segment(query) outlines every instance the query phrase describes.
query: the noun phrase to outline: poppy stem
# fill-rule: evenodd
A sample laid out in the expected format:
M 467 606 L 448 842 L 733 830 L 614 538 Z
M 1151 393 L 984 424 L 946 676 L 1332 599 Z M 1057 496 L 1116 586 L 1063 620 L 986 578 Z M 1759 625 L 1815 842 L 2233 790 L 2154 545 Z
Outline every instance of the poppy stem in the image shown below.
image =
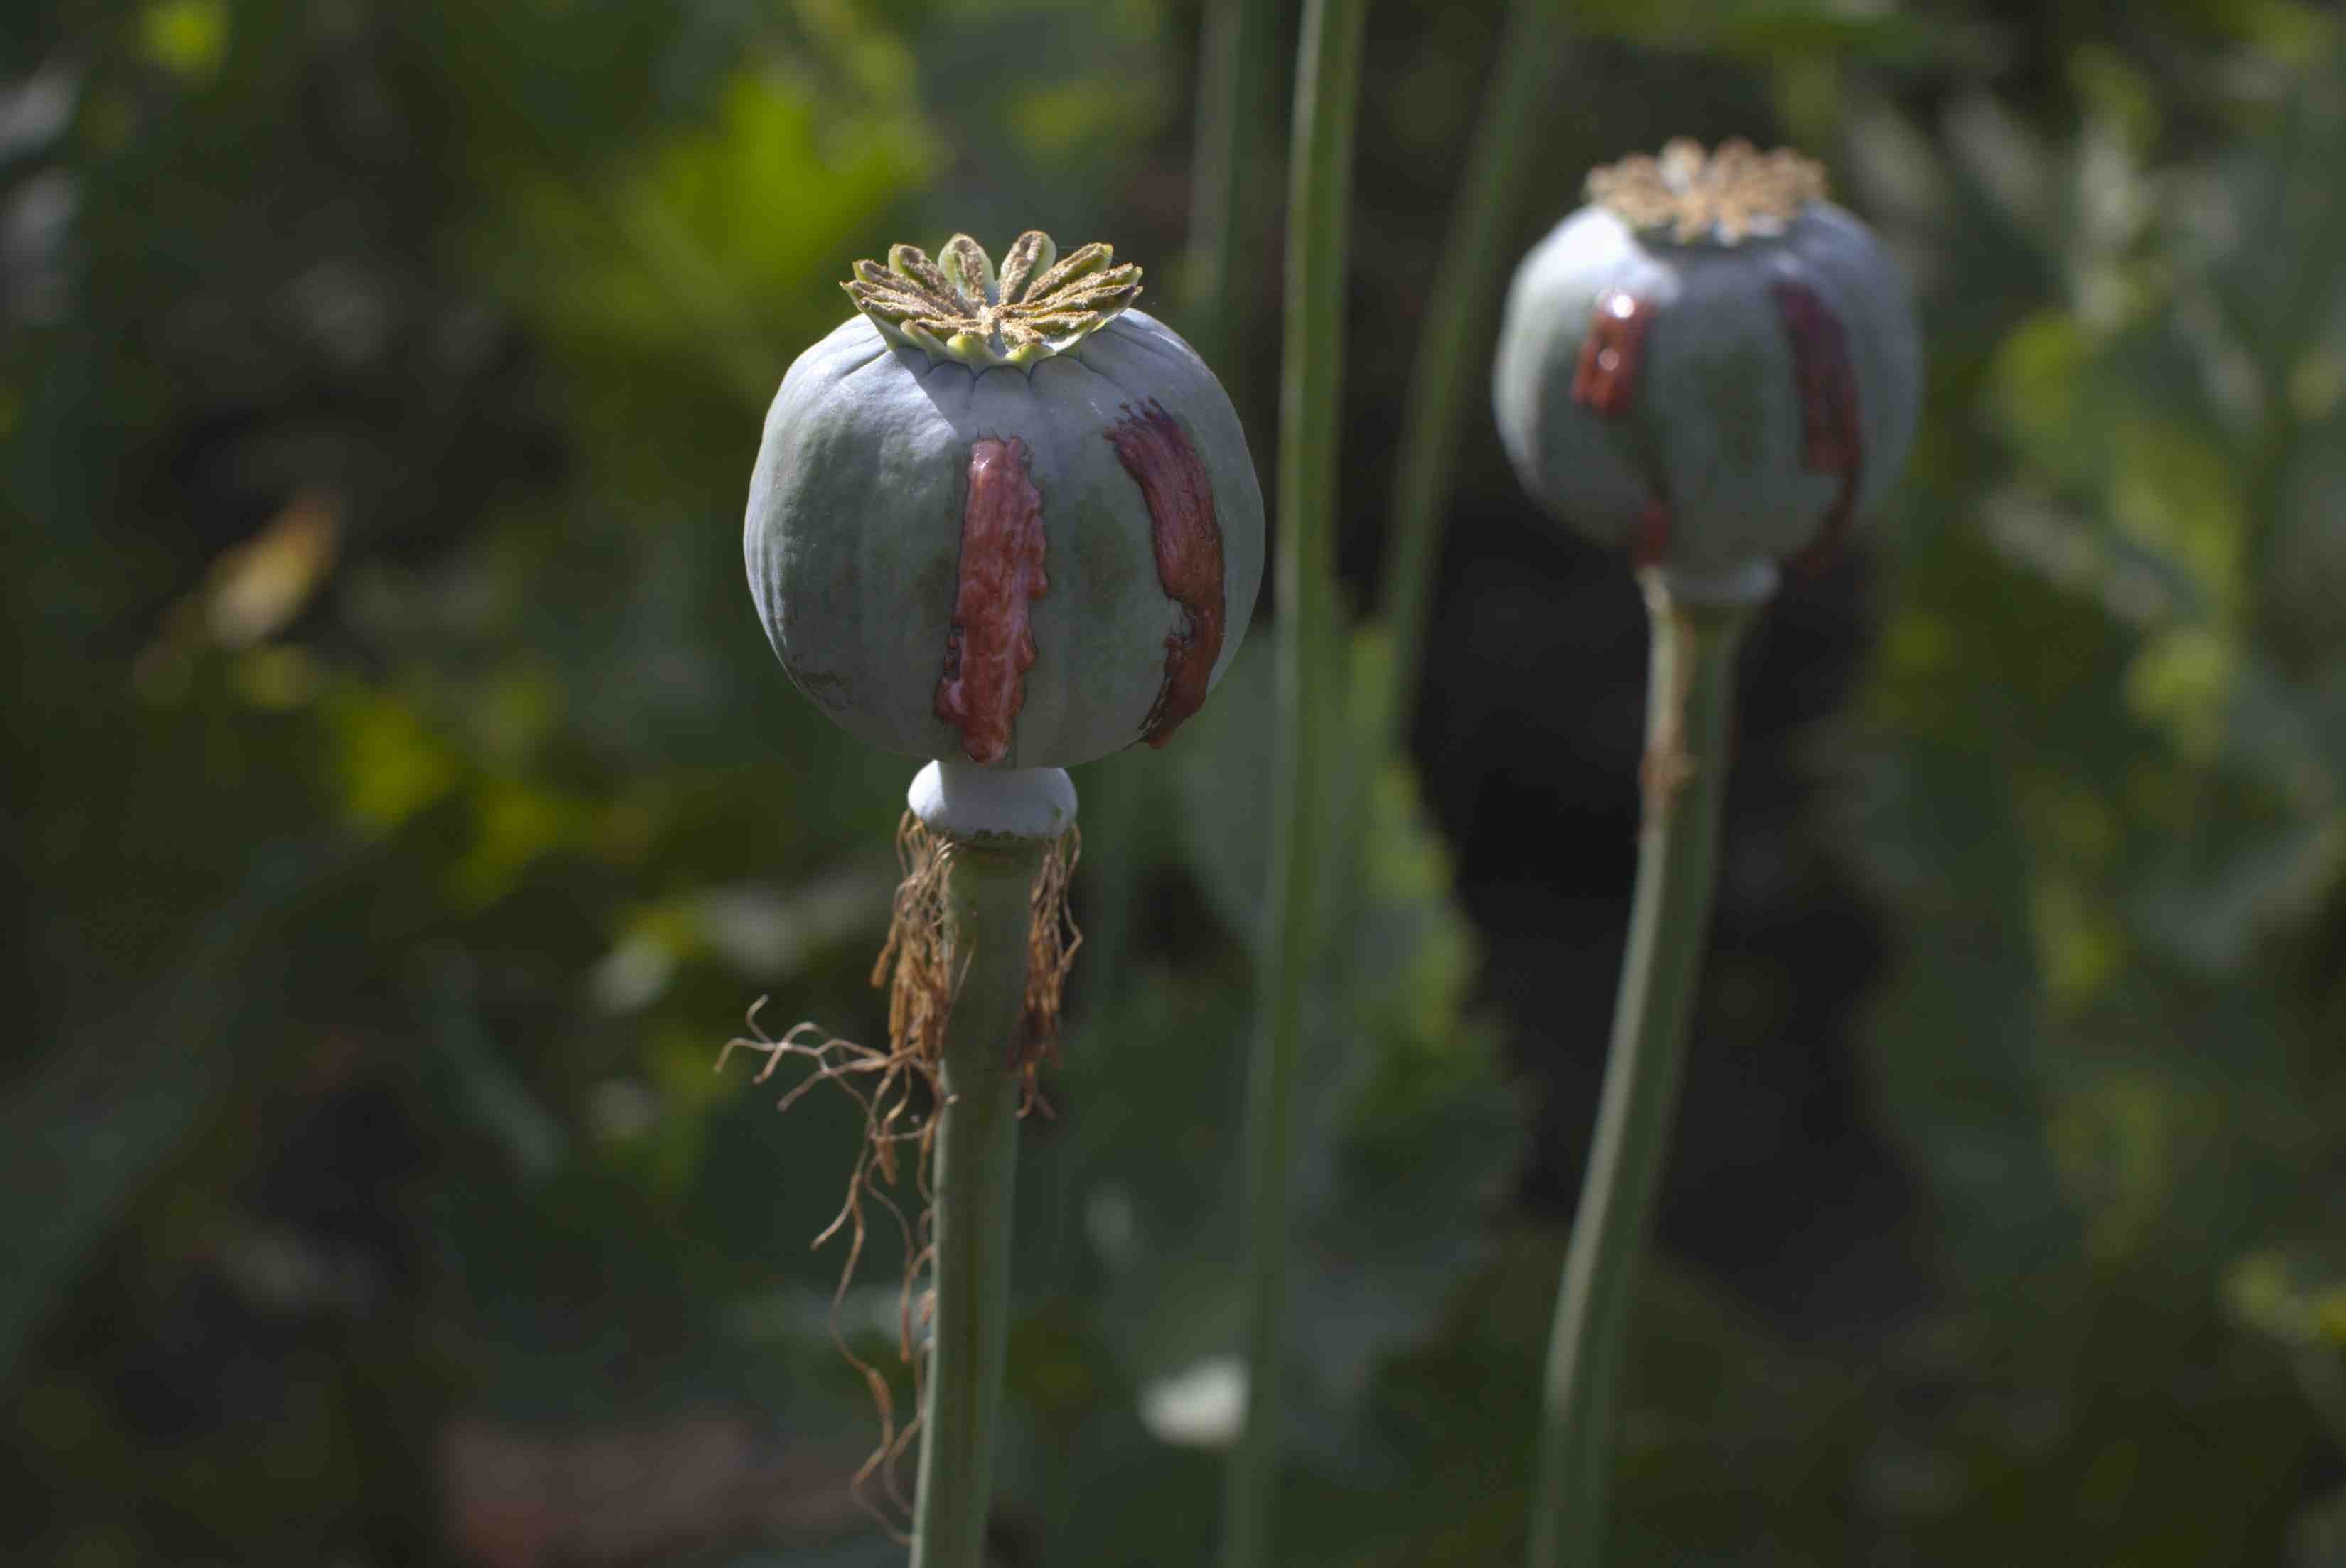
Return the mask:
M 944 885 L 944 916 L 958 973 L 938 1065 L 938 1124 L 933 1157 L 933 1323 L 923 1396 L 923 1434 L 913 1513 L 911 1568 L 983 1568 L 1009 1315 L 1010 1244 L 1019 1110 L 1025 1081 L 1034 921 L 1058 915 L 1036 911 L 1036 879 L 1056 840 L 1075 820 L 1073 788 L 1058 769 L 987 770 L 932 764 L 915 782 L 909 801 L 916 816 L 948 840 Z
M 1046 846 L 1040 840 L 1014 840 L 1007 850 L 957 844 L 945 883 L 949 917 L 957 929 L 957 948 L 971 954 L 946 1033 L 939 1081 L 942 1102 L 934 1156 L 934 1319 L 923 1397 L 923 1429 L 913 1520 L 913 1568 L 982 1568 L 1008 1317 L 1009 1245 L 1021 1078 L 1013 1045 L 1023 1013 L 1028 952 L 1029 894 Z
M 1392 641 L 1392 674 L 1374 728 L 1387 745 L 1402 739 L 1413 717 L 1421 678 L 1443 533 L 1458 443 L 1458 410 L 1471 367 L 1487 366 L 1489 347 L 1508 238 L 1518 209 L 1524 171 L 1534 159 L 1525 134 L 1556 61 L 1554 44 L 1562 0 L 1514 0 L 1435 279 L 1429 295 L 1408 395 L 1393 487 L 1394 498 L 1380 585 L 1382 615 Z
M 1597 1123 L 1566 1260 L 1548 1362 L 1531 1524 L 1531 1568 L 1596 1568 L 1603 1559 L 1605 1517 L 1627 1319 L 1670 1133 L 1711 908 L 1737 651 L 1743 630 L 1764 597 L 1674 596 L 1665 572 L 1642 574 L 1652 626 L 1638 875 Z
M 1295 1070 L 1302 1036 L 1304 983 L 1324 944 L 1315 900 L 1324 830 L 1329 722 L 1342 702 L 1332 523 L 1342 390 L 1341 360 L 1352 163 L 1366 0 L 1306 0 L 1298 56 L 1289 197 L 1275 590 L 1277 757 L 1271 808 L 1271 865 L 1265 913 L 1258 1027 L 1250 1059 L 1245 1131 L 1244 1319 L 1247 1410 L 1229 1470 L 1222 1561 L 1226 1568 L 1265 1568 L 1274 1562 L 1275 1499 L 1280 1448 L 1286 1266 L 1292 1231 L 1289 1179 Z
M 1250 239 L 1250 216 L 1260 206 L 1250 199 L 1250 166 L 1266 121 L 1275 125 L 1270 42 L 1279 7 L 1263 0 L 1207 0 L 1201 36 L 1190 212 L 1183 273 L 1184 333 L 1203 360 L 1234 392 L 1243 381 L 1234 347 L 1242 341 L 1254 291 L 1245 286 L 1244 257 Z

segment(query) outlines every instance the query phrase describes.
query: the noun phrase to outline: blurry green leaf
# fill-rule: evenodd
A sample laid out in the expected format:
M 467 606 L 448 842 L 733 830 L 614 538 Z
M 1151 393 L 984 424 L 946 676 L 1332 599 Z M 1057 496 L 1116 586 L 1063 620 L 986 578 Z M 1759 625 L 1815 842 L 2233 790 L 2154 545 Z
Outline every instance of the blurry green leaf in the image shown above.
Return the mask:
M 828 112 L 805 87 L 778 75 L 742 73 L 724 93 L 714 123 L 649 149 L 617 176 L 596 174 L 590 185 L 551 175 L 529 178 L 519 193 L 532 219 L 523 231 L 538 237 L 518 299 L 559 337 L 586 347 L 699 354 L 729 370 L 744 397 L 761 407 L 801 340 L 813 337 L 848 309 L 818 271 L 857 247 L 884 249 L 866 230 L 921 172 L 929 152 L 916 125 L 883 114 Z
M 229 8 L 221 0 L 157 0 L 146 7 L 141 18 L 141 38 L 147 55 L 156 64 L 184 76 L 204 78 L 215 73 L 228 47 L 230 26 Z
M 2066 235 L 2048 233 L 2060 213 L 2055 193 L 2060 155 L 2010 104 L 1976 87 L 1962 94 L 1945 111 L 1942 133 L 1951 159 L 1986 205 L 2018 235 L 2026 235 L 2058 253 L 2066 249 Z
M 1846 1546 L 1861 1448 L 1881 1430 L 1858 1385 L 1813 1351 L 1788 1347 L 1736 1311 L 1713 1285 L 1656 1256 L 1643 1271 L 1634 1320 L 1612 1537 L 1623 1562 L 1682 1563 L 1833 1562 Z M 1300 1519 L 1290 1562 L 1301 1565 L 1487 1563 L 1522 1559 L 1538 1394 L 1563 1252 L 1562 1236 L 1506 1227 L 1446 1308 L 1439 1331 L 1390 1360 L 1380 1372 L 1367 1416 L 1392 1453 L 1392 1468 L 1362 1483 L 1292 1487 L 1290 1504 Z
M 457 783 L 459 766 L 448 745 L 431 731 L 417 708 L 392 695 L 352 687 L 335 695 L 327 704 L 327 717 L 334 748 L 334 761 L 347 812 L 358 825 L 385 833 L 448 793 Z
M 2200 260 L 2229 321 L 2235 325 L 2270 387 L 2278 388 L 2338 309 L 2341 269 L 2346 269 L 2346 217 L 2331 203 L 2308 198 L 2331 187 L 2346 138 L 2346 82 L 2339 69 L 2340 36 L 2335 17 L 2326 17 L 2301 35 L 2320 39 L 2316 56 L 2300 71 L 2279 79 L 2281 101 L 2258 135 L 2239 138 L 2215 158 L 2215 199 L 2220 218 L 2194 259 Z M 2269 5 L 2259 10 L 2278 15 L 2286 8 Z
M 2159 107 L 2153 87 L 2144 74 L 2132 66 L 2117 50 L 2106 46 L 2088 46 L 2075 52 L 2069 62 L 2069 70 L 2081 99 L 2096 116 L 2117 126 L 2130 145 L 2147 146 L 2153 140 L 2158 126 Z
M 252 869 L 153 986 L 87 1037 L 67 1042 L 36 1081 L 17 1086 L 0 1111 L 0 1191 L 9 1195 L 10 1268 L 0 1274 L 0 1368 L 10 1368 L 78 1263 L 152 1174 L 214 1109 L 242 1067 L 250 1071 L 249 1041 L 266 1037 L 264 1020 L 282 1011 L 284 998 L 244 971 L 294 939 L 302 921 L 330 896 L 349 897 L 344 880 L 358 862 L 350 852 L 280 843 L 254 853 Z
M 1269 798 L 1272 759 L 1271 656 L 1264 638 L 1253 638 L 1244 647 L 1215 689 L 1212 701 L 1187 724 L 1169 753 L 1178 825 L 1185 859 L 1215 916 L 1252 952 L 1265 938 L 1260 912 L 1269 869 L 1269 833 L 1259 804 Z
M 1062 157 L 1090 143 L 1154 125 L 1162 113 L 1143 96 L 1135 94 L 1128 80 L 1093 79 L 1030 87 L 1011 103 L 1008 118 L 1014 133 L 1030 152 L 1047 158 Z
M 1326 812 L 1340 826 L 1323 877 L 1331 944 L 1307 1001 L 1311 1021 L 1299 1094 L 1293 1312 L 1311 1329 L 1295 1337 L 1311 1382 L 1301 1398 L 1327 1417 L 1306 1424 L 1329 1458 L 1342 1463 L 1361 1453 L 1344 1421 L 1380 1359 L 1423 1331 L 1482 1248 L 1482 1209 L 1518 1150 L 1518 1109 L 1497 1082 L 1494 1031 L 1464 1012 L 1476 959 L 1468 928 L 1450 899 L 1450 869 L 1405 771 L 1374 759 L 1365 697 L 1340 731 Z M 1239 1175 L 1229 1155 L 1247 1019 L 1221 999 L 1157 980 L 1071 1047 L 1067 1077 L 1078 1105 L 1094 1077 L 1148 1113 L 1105 1135 L 1095 1128 L 1080 1166 L 1133 1214 L 1132 1263 L 1107 1297 L 1135 1366 L 1148 1378 L 1186 1373 L 1233 1343 L 1239 1281 L 1230 1252 Z M 1267 787 L 1270 649 L 1260 640 L 1240 652 L 1208 706 L 1174 743 L 1170 785 L 1189 863 L 1208 905 L 1241 943 L 1253 941 L 1268 847 L 1260 791 Z M 1352 687 L 1362 692 L 1381 676 L 1379 644 L 1364 638 L 1353 650 Z
M 519 877 L 540 857 L 560 849 L 586 847 L 593 841 L 594 817 L 586 803 L 518 779 L 485 779 L 473 790 L 477 835 L 470 850 L 449 870 L 451 896 L 462 906 L 480 908 L 511 891 Z
M 2185 1088 L 2155 1074 L 2120 1072 L 2101 1074 L 2057 1096 L 2046 1114 L 2046 1135 L 2056 1166 L 2079 1208 L 2088 1217 L 2088 1243 L 2107 1256 L 2122 1256 L 2153 1238 L 2157 1218 L 2175 1185 L 2187 1177 L 2192 1147 L 2199 1141 L 2190 1125 L 2205 1115 L 2186 1101 Z
M 2037 880 L 2031 903 L 2031 925 L 2048 991 L 2056 999 L 2075 1002 L 2090 996 L 2111 980 L 2125 956 L 2120 929 L 2073 878 L 2047 872 Z
M 2308 350 L 2290 373 L 2287 393 L 2290 412 L 2303 423 L 2315 423 L 2328 417 L 2339 406 L 2341 397 L 2346 395 L 2346 355 L 2325 346 L 2317 345 Z
M 2314 819 L 2272 829 L 2178 846 L 2175 862 L 2144 878 L 2132 912 L 2137 929 L 2152 937 L 2171 958 L 2210 978 L 2236 975 L 2254 956 L 2258 940 L 2304 918 L 2346 872 L 2346 830 L 2338 821 Z
M 2016 327 L 1998 348 L 1992 370 L 1994 403 L 2004 432 L 2039 462 L 2065 472 L 2079 460 L 2077 425 L 2084 390 L 2081 385 L 2090 351 L 2079 322 L 2066 312 L 2048 311 L 2032 316 Z
M 2237 1261 L 2224 1282 L 2227 1304 L 2236 1320 L 2274 1342 L 2285 1353 L 2309 1402 L 2328 1425 L 2332 1441 L 2346 1452 L 2346 1241 L 2335 1236 L 2259 1251 Z
M 2239 1261 L 2225 1282 L 2228 1304 L 2237 1319 L 2256 1330 L 2289 1345 L 2326 1349 L 2346 1359 L 2346 1241 L 2331 1240 L 2258 1252 Z
M 506 669 L 478 684 L 468 715 L 477 748 L 486 759 L 507 769 L 522 768 L 556 731 L 560 720 L 563 691 L 554 677 L 541 668 Z
M 2118 428 L 2109 502 L 2111 519 L 2128 537 L 2178 563 L 2196 585 L 2203 601 L 2220 614 L 2236 603 L 2241 585 L 2240 557 L 2246 535 L 2243 504 L 2234 466 L 2202 434 L 2164 420 L 2127 419 Z
M 2124 692 L 2128 707 L 2139 716 L 2165 729 L 2186 758 L 2203 763 L 2214 759 L 2222 739 L 2235 677 L 2236 649 L 2223 636 L 2201 626 L 2182 626 L 2165 632 L 2146 644 L 2128 671 Z
M 450 1100 L 457 1120 L 477 1126 L 506 1153 L 515 1176 L 525 1184 L 546 1181 L 565 1156 L 567 1137 L 562 1124 L 515 1071 L 474 1014 L 472 980 L 462 960 L 445 956 L 436 967 L 432 980 L 435 1015 L 433 1041 L 438 1054 L 423 1074 L 425 1084 Z
M 249 649 L 232 662 L 230 679 L 240 697 L 259 709 L 283 711 L 304 707 L 324 689 L 327 677 L 317 660 L 304 650 L 294 647 L 272 646 Z

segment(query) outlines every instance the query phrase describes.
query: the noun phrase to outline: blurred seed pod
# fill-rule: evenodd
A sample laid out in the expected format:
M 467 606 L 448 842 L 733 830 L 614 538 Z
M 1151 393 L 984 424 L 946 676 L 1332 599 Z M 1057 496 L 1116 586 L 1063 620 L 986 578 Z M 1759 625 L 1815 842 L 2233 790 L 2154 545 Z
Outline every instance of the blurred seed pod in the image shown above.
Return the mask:
M 1760 563 L 1829 553 L 1888 490 L 1912 443 L 1921 402 L 1921 348 L 1909 291 L 1886 250 L 1860 220 L 1827 201 L 1820 166 L 1784 149 L 1764 154 L 1738 140 L 1709 153 L 1681 138 L 1656 158 L 1637 155 L 1589 176 L 1590 199 L 1526 254 L 1510 289 L 1494 369 L 1494 399 L 1502 440 L 1520 479 L 1554 515 L 1582 534 L 1688 579 L 1720 580 Z

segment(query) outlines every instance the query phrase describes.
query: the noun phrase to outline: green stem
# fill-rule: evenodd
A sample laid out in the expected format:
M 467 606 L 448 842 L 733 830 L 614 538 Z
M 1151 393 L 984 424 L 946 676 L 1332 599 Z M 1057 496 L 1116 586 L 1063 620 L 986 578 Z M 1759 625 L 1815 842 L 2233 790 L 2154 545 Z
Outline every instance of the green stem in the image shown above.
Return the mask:
M 983 847 L 964 839 L 954 845 L 946 885 L 950 918 L 967 964 L 949 1021 L 941 1069 L 942 1117 L 934 1154 L 934 1319 L 923 1407 L 923 1431 L 913 1518 L 913 1568 L 982 1568 L 1008 1315 L 1009 1246 L 1021 1081 L 1013 1049 L 1024 1011 L 1028 956 L 1029 893 L 1047 842 L 1004 839 L 1007 848 Z
M 1232 346 L 1240 340 L 1250 295 L 1237 286 L 1249 225 L 1246 175 L 1252 139 L 1267 119 L 1261 100 L 1267 96 L 1270 30 L 1279 8 L 1270 0 L 1208 0 L 1200 45 L 1198 115 L 1184 283 L 1183 331 L 1197 351 L 1228 385 L 1233 381 Z
M 1561 0 L 1515 0 L 1464 176 L 1446 245 L 1427 304 L 1405 410 L 1381 588 L 1383 612 L 1392 640 L 1392 676 L 1375 721 L 1381 756 L 1399 740 L 1414 708 L 1422 671 L 1440 542 L 1456 456 L 1459 405 L 1471 373 L 1486 365 L 1502 269 L 1530 156 L 1525 134 L 1550 72 Z
M 1247 1276 L 1245 1339 L 1249 1409 L 1229 1474 L 1223 1561 L 1227 1568 L 1260 1568 L 1273 1560 L 1274 1501 L 1280 1436 L 1281 1344 L 1290 1225 L 1288 1168 L 1293 1082 L 1302 1023 L 1304 982 L 1321 946 L 1313 899 L 1320 854 L 1327 717 L 1339 699 L 1331 515 L 1341 398 L 1341 348 L 1351 165 L 1366 0 L 1306 0 L 1299 53 L 1290 175 L 1279 474 L 1276 645 L 1279 748 L 1272 807 L 1273 850 L 1264 932 L 1270 944 L 1261 983 L 1265 1002 L 1250 1065 L 1246 1125 L 1247 1191 L 1242 1220 Z
M 1627 1318 L 1670 1131 L 1712 899 L 1736 649 L 1751 606 L 1675 602 L 1658 575 L 1647 575 L 1647 593 L 1652 623 L 1644 809 L 1635 900 L 1595 1138 L 1571 1236 L 1552 1339 L 1531 1527 L 1533 1568 L 1592 1568 L 1602 1561 L 1604 1515 Z

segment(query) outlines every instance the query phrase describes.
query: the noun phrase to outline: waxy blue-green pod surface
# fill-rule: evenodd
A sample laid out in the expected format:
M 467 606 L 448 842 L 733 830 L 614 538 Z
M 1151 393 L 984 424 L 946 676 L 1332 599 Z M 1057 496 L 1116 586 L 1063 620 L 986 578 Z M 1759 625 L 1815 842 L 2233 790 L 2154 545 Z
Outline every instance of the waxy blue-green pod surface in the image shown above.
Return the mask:
M 898 245 L 886 267 L 862 262 L 849 289 L 861 311 L 798 358 L 770 409 L 750 490 L 743 538 L 750 587 L 772 647 L 797 686 L 831 718 L 871 745 L 909 755 L 1021 769 L 1074 766 L 1145 739 L 1161 746 L 1200 703 L 1236 652 L 1259 591 L 1263 564 L 1263 504 L 1242 430 L 1229 399 L 1201 360 L 1170 328 L 1131 308 L 1140 271 L 1096 244 L 1060 259 L 1046 236 L 1026 234 L 996 268 L 973 240 L 958 236 L 935 259 Z
M 1863 223 L 1823 199 L 1822 173 L 1809 160 L 1729 142 L 1707 158 L 1694 143 L 1674 142 L 1658 158 L 1637 157 L 1590 176 L 1591 204 L 1572 214 L 1525 255 L 1508 294 L 1494 372 L 1494 412 L 1505 449 L 1523 483 L 1552 514 L 1585 535 L 1688 578 L 1719 579 L 1750 565 L 1828 551 L 1889 489 L 1912 440 L 1921 397 L 1921 346 L 1908 290 L 1889 255 Z

